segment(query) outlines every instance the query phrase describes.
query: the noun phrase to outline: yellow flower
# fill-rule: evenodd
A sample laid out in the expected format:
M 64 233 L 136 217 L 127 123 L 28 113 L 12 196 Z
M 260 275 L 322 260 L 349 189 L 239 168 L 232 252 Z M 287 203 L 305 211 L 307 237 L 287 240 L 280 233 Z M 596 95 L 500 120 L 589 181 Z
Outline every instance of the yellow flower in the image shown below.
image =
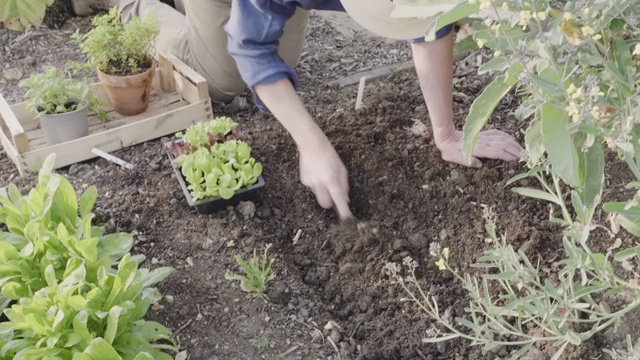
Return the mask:
M 566 20 L 564 18 L 560 26 L 562 32 L 565 36 L 569 42 L 575 45 L 579 45 L 581 42 L 579 38 L 579 34 L 577 29 L 575 28 L 571 22 Z
M 565 109 L 569 117 L 571 117 L 571 118 L 573 122 L 577 122 L 579 119 L 579 110 L 575 101 L 571 101 L 567 107 Z
M 445 259 L 441 259 L 437 261 L 436 260 L 435 264 L 438 268 L 440 270 L 446 270 L 446 266 L 444 260 Z
M 594 35 L 595 34 L 595 30 L 590 26 L 583 26 L 581 29 L 583 35 L 588 36 Z
M 449 256 L 449 254 L 450 252 L 448 247 L 445 247 L 443 250 L 443 255 L 446 260 L 448 260 Z

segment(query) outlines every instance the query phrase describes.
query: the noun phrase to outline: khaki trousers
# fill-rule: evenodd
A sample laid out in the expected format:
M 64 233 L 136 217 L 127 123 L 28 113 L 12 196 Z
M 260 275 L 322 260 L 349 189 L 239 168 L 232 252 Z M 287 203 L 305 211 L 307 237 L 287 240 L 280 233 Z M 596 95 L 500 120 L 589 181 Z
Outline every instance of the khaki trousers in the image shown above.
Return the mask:
M 155 15 L 160 25 L 160 32 L 156 40 L 156 52 L 168 52 L 178 57 L 200 74 L 207 80 L 212 100 L 219 102 L 229 102 L 237 95 L 243 92 L 246 86 L 239 73 L 235 62 L 227 51 L 227 37 L 223 27 L 230 18 L 231 0 L 184 0 L 179 8 L 184 7 L 184 14 L 158 0 L 120 0 L 119 8 L 125 22 L 133 16 L 144 17 L 151 12 Z M 280 41 L 279 55 L 291 66 L 295 67 L 299 60 L 304 43 L 309 15 L 308 11 L 299 8 L 294 15 L 287 23 Z

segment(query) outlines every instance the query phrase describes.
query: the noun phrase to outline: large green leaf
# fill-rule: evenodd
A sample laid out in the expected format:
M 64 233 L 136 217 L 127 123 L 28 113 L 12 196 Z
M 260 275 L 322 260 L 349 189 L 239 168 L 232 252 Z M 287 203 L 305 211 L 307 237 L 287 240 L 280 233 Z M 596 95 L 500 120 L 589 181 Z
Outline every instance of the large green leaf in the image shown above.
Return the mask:
M 33 27 L 38 27 L 43 21 L 47 7 L 53 4 L 54 0 L 2 0 L 0 3 L 0 24 L 11 30 L 28 30 Z
M 84 192 L 81 196 L 79 201 L 80 209 L 80 216 L 83 217 L 87 215 L 91 212 L 96 201 L 98 196 L 97 188 L 94 186 L 89 186 Z
M 443 27 L 456 22 L 472 15 L 479 11 L 479 3 L 473 4 L 466 2 L 459 5 L 450 11 L 436 17 L 434 21 L 431 22 L 425 31 L 425 41 L 432 41 L 436 39 L 436 32 Z
M 579 172 L 579 161 L 577 152 L 568 129 L 568 116 L 565 111 L 549 104 L 543 104 L 541 108 L 541 115 L 543 142 L 554 172 L 562 178 L 569 186 L 580 187 Z
M 516 82 L 517 76 L 507 74 L 495 78 L 483 91 L 475 100 L 471 106 L 463 128 L 463 146 L 462 148 L 464 156 L 470 161 L 472 152 L 478 137 L 491 115 L 502 98 L 509 92 Z M 519 73 L 522 69 L 519 64 L 514 64 L 511 68 L 513 73 Z
M 604 172 L 605 162 L 603 146 L 601 142 L 596 142 L 585 152 L 581 152 L 580 166 L 583 171 L 581 175 L 582 188 L 578 191 L 581 197 L 583 205 L 592 208 L 598 203 L 603 190 L 604 178 Z
M 90 355 L 86 357 L 79 357 L 80 354 L 76 355 L 73 359 L 92 360 L 123 360 L 116 351 L 108 342 L 101 338 L 95 338 L 82 354 L 86 355 Z

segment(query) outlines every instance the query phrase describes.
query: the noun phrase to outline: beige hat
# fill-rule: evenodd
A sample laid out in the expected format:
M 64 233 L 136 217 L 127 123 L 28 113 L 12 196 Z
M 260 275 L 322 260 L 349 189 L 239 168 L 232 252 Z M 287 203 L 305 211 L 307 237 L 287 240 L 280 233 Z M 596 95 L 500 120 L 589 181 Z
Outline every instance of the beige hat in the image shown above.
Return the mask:
M 436 0 L 432 1 L 432 5 L 420 5 L 415 7 L 416 11 L 412 13 L 413 6 L 407 5 L 401 8 L 396 8 L 393 0 L 341 0 L 342 4 L 349 16 L 365 29 L 373 33 L 384 37 L 403 40 L 416 39 L 425 35 L 425 31 L 427 27 L 437 14 L 448 11 L 460 4 L 461 0 Z M 413 17 L 416 14 L 420 14 L 421 18 Z

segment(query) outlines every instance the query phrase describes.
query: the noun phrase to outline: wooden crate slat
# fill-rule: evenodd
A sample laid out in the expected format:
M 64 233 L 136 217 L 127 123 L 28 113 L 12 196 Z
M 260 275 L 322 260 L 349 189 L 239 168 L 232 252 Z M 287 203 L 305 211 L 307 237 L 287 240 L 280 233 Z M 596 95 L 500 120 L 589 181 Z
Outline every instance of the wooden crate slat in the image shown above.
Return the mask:
M 164 98 L 160 99 L 149 105 L 149 107 L 144 113 L 133 116 L 125 116 L 115 113 L 112 116 L 114 119 L 104 123 L 94 116 L 90 116 L 89 131 L 90 135 L 122 126 L 143 120 L 147 118 L 162 114 L 169 110 L 176 109 L 190 104 L 184 100 L 176 93 L 171 94 L 165 94 Z M 30 144 L 34 150 L 47 146 L 43 131 L 40 129 L 29 131 Z
M 180 74 L 185 83 L 189 83 L 195 86 L 196 89 L 195 94 L 197 94 L 197 98 L 189 102 L 194 102 L 202 100 L 209 98 L 208 87 L 206 79 L 175 56 L 166 52 L 163 57 L 171 63 L 173 64 L 175 71 Z M 185 99 L 190 100 L 185 97 Z
M 210 100 L 204 100 L 198 103 L 188 105 L 184 107 L 151 117 L 143 121 L 134 122 L 120 127 L 84 137 L 80 139 L 35 150 L 22 155 L 29 170 L 36 171 L 40 168 L 47 155 L 51 153 L 56 153 L 56 161 L 54 167 L 58 168 L 97 157 L 90 150 L 95 147 L 107 152 L 111 152 L 179 131 L 197 122 L 211 118 L 211 107 Z
M 30 150 L 28 139 L 24 129 L 21 125 L 15 114 L 7 102 L 1 94 L 0 96 L 0 115 L 9 131 L 10 136 L 16 149 L 19 153 L 26 152 Z

